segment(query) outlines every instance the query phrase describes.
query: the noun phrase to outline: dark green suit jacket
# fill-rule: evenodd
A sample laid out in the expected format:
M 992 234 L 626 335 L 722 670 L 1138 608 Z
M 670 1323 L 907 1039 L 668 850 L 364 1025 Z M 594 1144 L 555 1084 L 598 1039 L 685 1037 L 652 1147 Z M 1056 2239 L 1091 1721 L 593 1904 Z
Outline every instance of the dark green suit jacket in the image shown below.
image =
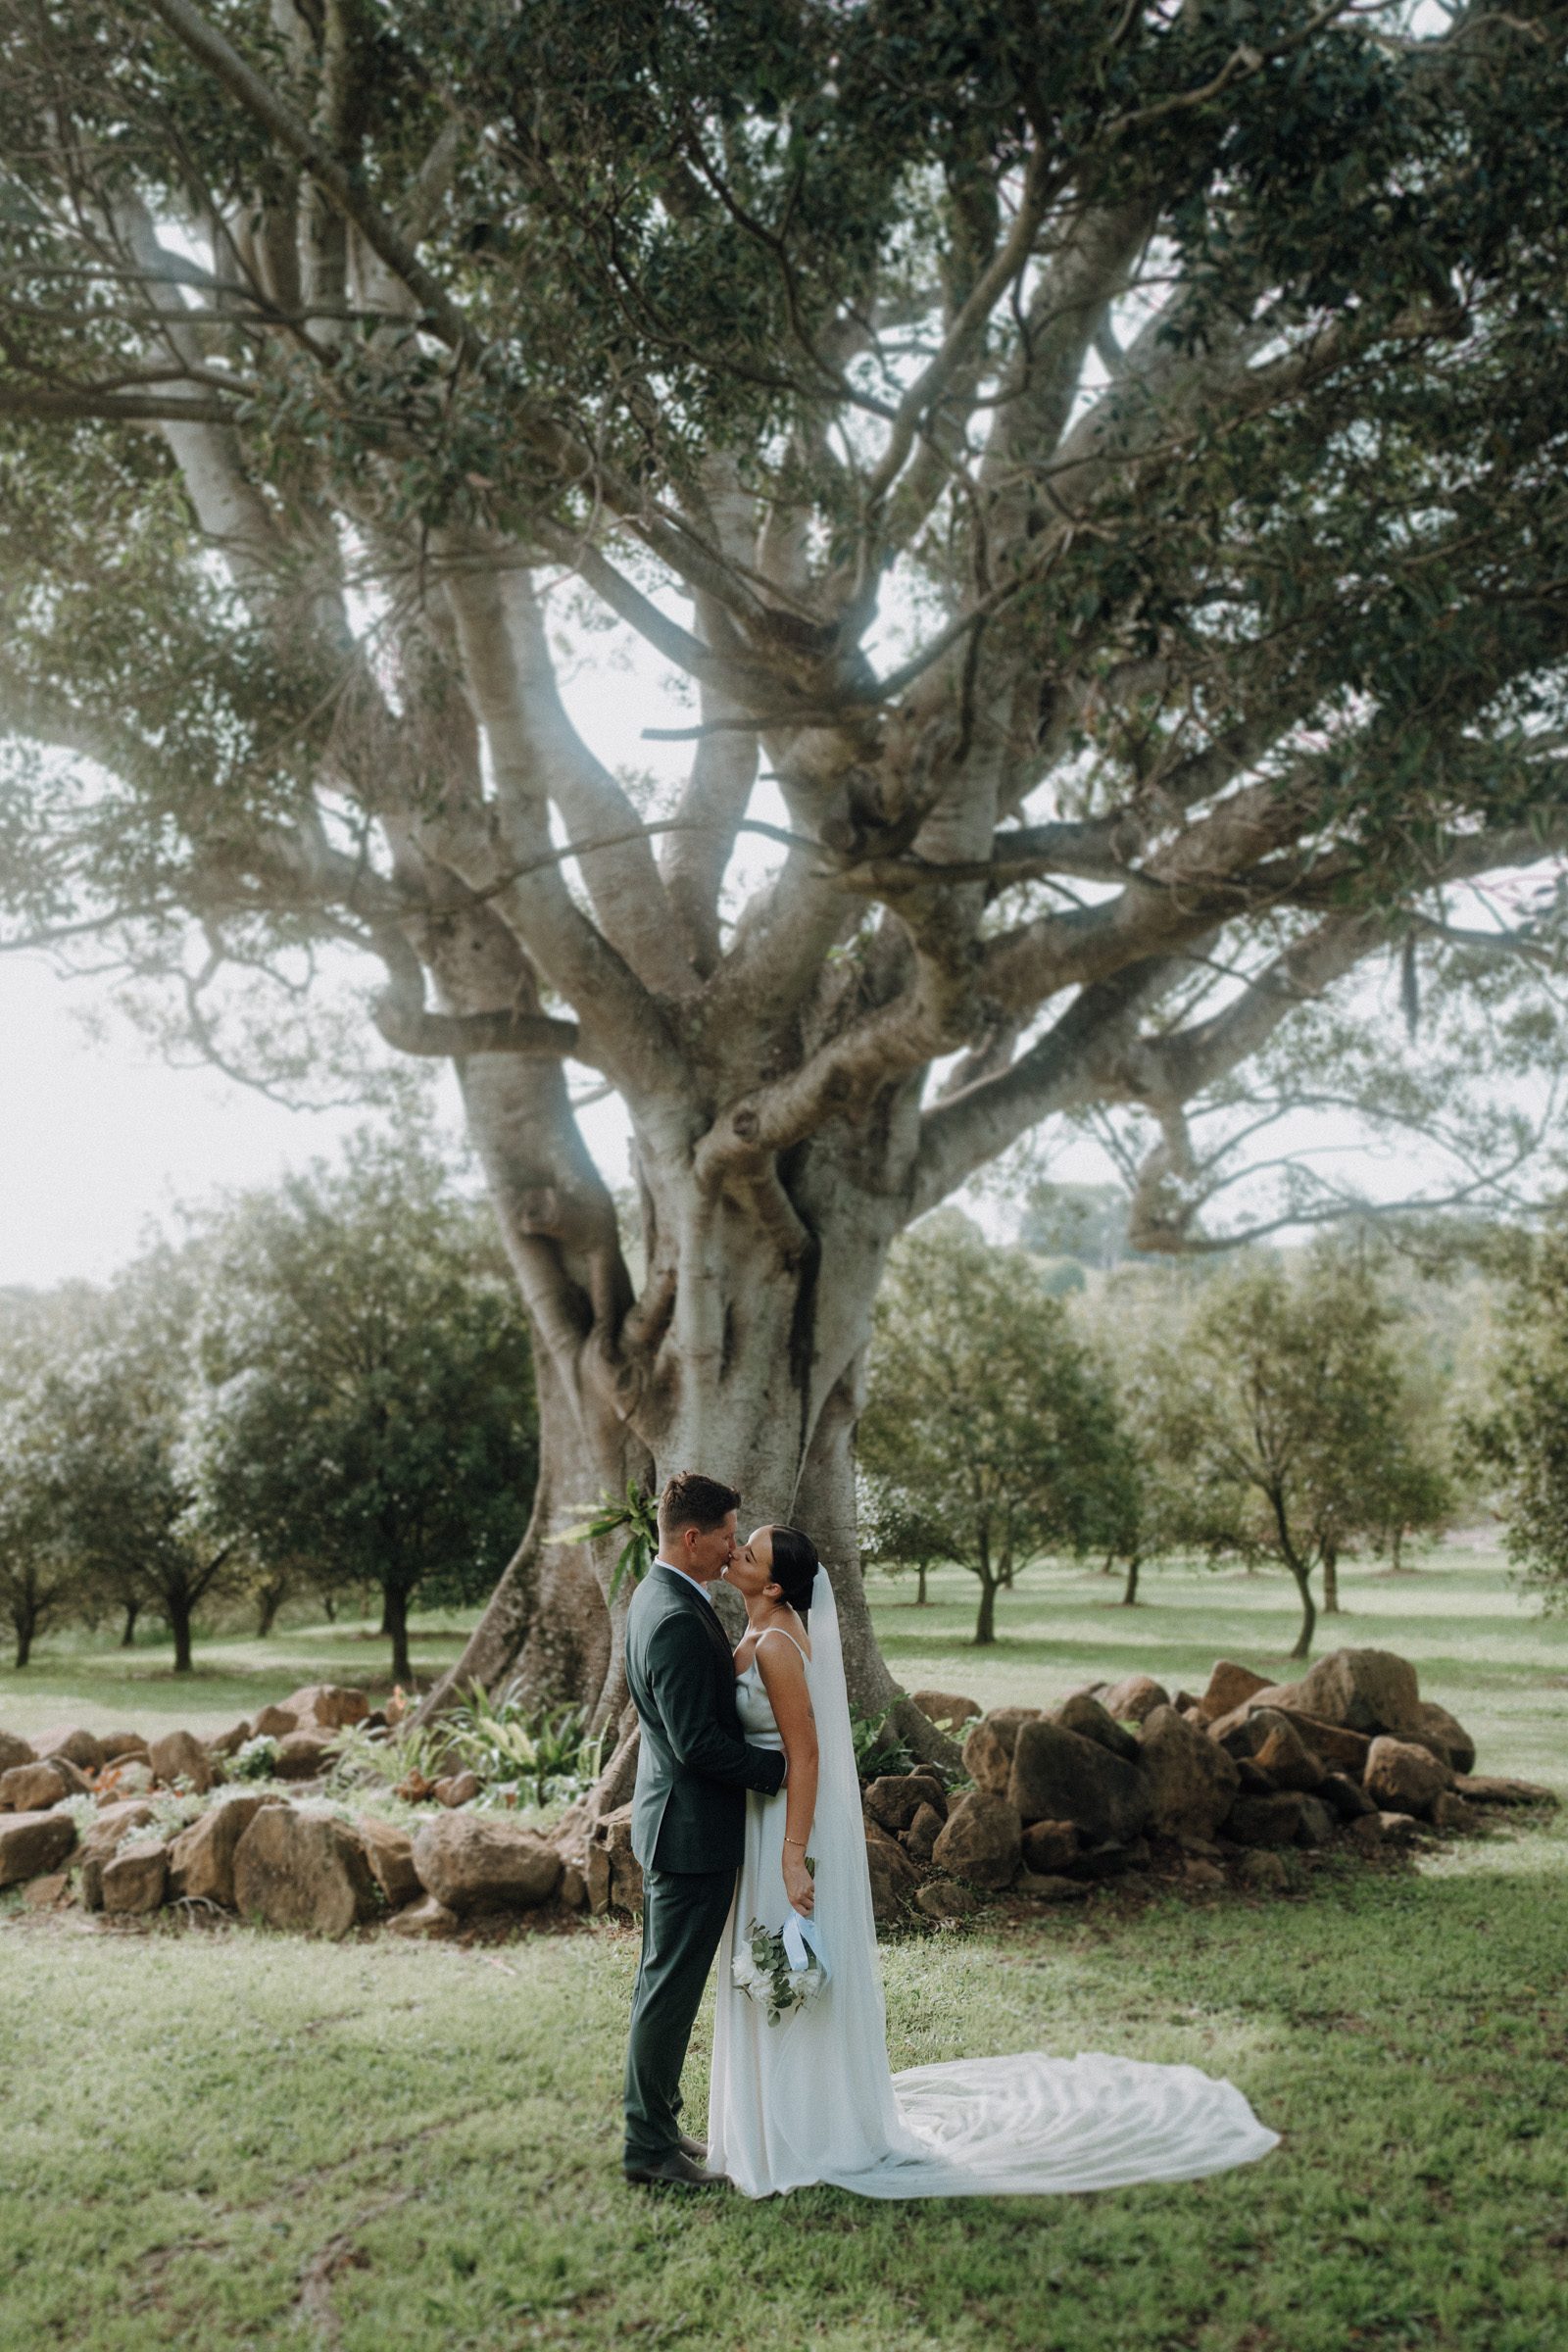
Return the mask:
M 774 1794 L 785 1777 L 783 1753 L 745 1742 L 738 1720 L 733 1660 L 726 1635 L 713 1607 L 689 1578 L 657 1561 L 631 1600 L 626 1629 L 626 1675 L 641 1730 L 632 1817 L 632 1849 L 640 1865 L 688 1874 L 737 1869 L 744 1856 L 746 1789 Z

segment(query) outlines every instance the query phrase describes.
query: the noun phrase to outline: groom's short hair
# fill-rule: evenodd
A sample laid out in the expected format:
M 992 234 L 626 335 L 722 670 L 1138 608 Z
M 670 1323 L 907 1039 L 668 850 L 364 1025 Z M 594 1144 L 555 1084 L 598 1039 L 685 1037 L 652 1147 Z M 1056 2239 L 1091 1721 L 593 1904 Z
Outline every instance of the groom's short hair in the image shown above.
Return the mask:
M 689 1526 L 704 1534 L 719 1529 L 730 1512 L 738 1510 L 741 1495 L 730 1487 L 697 1472 L 686 1471 L 669 1478 L 661 1497 L 658 1515 L 661 1538 L 668 1541 Z

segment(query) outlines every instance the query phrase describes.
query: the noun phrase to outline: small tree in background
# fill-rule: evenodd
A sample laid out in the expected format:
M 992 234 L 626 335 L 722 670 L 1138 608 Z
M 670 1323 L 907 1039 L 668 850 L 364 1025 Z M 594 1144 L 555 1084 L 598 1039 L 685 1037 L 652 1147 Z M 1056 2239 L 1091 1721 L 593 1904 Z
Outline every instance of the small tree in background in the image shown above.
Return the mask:
M 1331 1565 L 1353 1539 L 1375 1538 L 1387 1527 L 1391 1507 L 1442 1513 L 1446 1494 L 1412 1478 L 1401 1450 L 1401 1373 L 1390 1333 L 1395 1314 L 1365 1257 L 1326 1246 L 1316 1247 L 1289 1270 L 1276 1261 L 1243 1264 L 1202 1287 L 1178 1344 L 1163 1344 L 1161 1453 L 1183 1466 L 1180 1508 L 1193 1538 L 1214 1556 L 1273 1557 L 1288 1569 L 1298 1590 L 1303 1618 L 1292 1657 L 1308 1656 L 1318 1614 L 1310 1581 L 1316 1568 Z
M 201 1348 L 213 1388 L 196 1444 L 209 1514 L 263 1575 L 379 1590 L 395 1681 L 412 1681 L 407 1619 L 416 1591 L 428 1602 L 458 1604 L 487 1597 L 523 1532 L 538 1463 L 527 1322 L 503 1266 L 488 1216 L 452 1193 L 447 1167 L 423 1141 L 360 1135 L 340 1172 L 322 1165 L 239 1204 L 215 1233 Z
M 1554 1228 L 1534 1242 L 1512 1236 L 1505 1258 L 1513 1277 L 1503 1322 L 1505 1343 L 1494 1363 L 1493 1407 L 1467 1415 L 1463 1429 L 1472 1464 L 1496 1482 L 1496 1502 L 1506 1522 L 1502 1543 L 1524 1588 L 1539 1594 L 1547 1613 L 1568 1609 L 1568 1224 L 1560 1208 Z
M 1072 1335 L 1065 1308 L 1046 1291 L 1040 1272 L 1022 1251 L 989 1247 L 965 1217 L 947 1211 L 930 1219 L 895 1249 L 878 1309 L 867 1402 L 859 1424 L 859 1459 L 889 1525 L 970 1570 L 981 1582 L 975 1643 L 994 1642 L 996 1592 L 1015 1568 L 1048 1544 L 1082 1552 L 1106 1539 L 1117 1505 L 1116 1480 L 1126 1471 L 1125 1445 L 1111 1385 L 1091 1354 Z

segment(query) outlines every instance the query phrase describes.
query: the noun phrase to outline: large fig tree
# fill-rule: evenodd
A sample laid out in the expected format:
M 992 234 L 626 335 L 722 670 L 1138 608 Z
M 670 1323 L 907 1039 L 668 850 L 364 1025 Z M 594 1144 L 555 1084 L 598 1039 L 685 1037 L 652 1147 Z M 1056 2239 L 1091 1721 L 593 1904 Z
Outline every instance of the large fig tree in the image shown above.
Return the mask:
M 618 1704 L 612 1560 L 552 1540 L 594 1494 L 691 1464 L 734 1480 L 757 1518 L 790 1513 L 839 1565 L 857 1701 L 891 1701 L 855 1569 L 853 1446 L 871 1307 L 893 1237 L 1042 1121 L 1130 1104 L 1153 1123 L 1135 1188 L 1141 1247 L 1188 1239 L 1197 1196 L 1187 1115 L 1363 963 L 1468 925 L 1454 888 L 1543 858 L 1561 838 L 1558 690 L 1568 640 L 1564 10 L 1528 1 L 1424 10 L 1286 0 L 2 0 L 0 250 L 0 695 L 12 752 L 1 840 L 13 933 L 168 982 L 201 1050 L 285 1088 L 304 1073 L 318 965 L 368 958 L 380 1036 L 407 1054 L 452 1057 L 536 1337 L 544 1461 L 534 1521 L 462 1664 Z M 650 811 L 567 721 L 555 649 L 600 616 L 690 690 L 684 780 Z M 621 1096 L 632 1131 L 642 1237 L 634 1257 L 573 1118 L 568 1058 Z M 780 853 L 744 904 L 725 893 L 746 827 Z

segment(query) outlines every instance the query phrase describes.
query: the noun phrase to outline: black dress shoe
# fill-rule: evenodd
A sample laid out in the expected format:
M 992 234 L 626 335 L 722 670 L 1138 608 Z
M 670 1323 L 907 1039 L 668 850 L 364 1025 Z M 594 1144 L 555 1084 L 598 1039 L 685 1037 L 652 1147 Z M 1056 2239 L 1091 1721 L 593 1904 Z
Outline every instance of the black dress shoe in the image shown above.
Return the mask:
M 689 2189 L 724 2188 L 731 2185 L 726 2176 L 710 2172 L 686 2154 L 681 2147 L 676 2147 L 656 2164 L 624 2167 L 624 2176 L 628 2182 L 676 2186 Z
M 680 2133 L 677 2143 L 680 2151 L 695 2162 L 706 2165 L 709 2151 L 707 2142 L 684 2133 Z

